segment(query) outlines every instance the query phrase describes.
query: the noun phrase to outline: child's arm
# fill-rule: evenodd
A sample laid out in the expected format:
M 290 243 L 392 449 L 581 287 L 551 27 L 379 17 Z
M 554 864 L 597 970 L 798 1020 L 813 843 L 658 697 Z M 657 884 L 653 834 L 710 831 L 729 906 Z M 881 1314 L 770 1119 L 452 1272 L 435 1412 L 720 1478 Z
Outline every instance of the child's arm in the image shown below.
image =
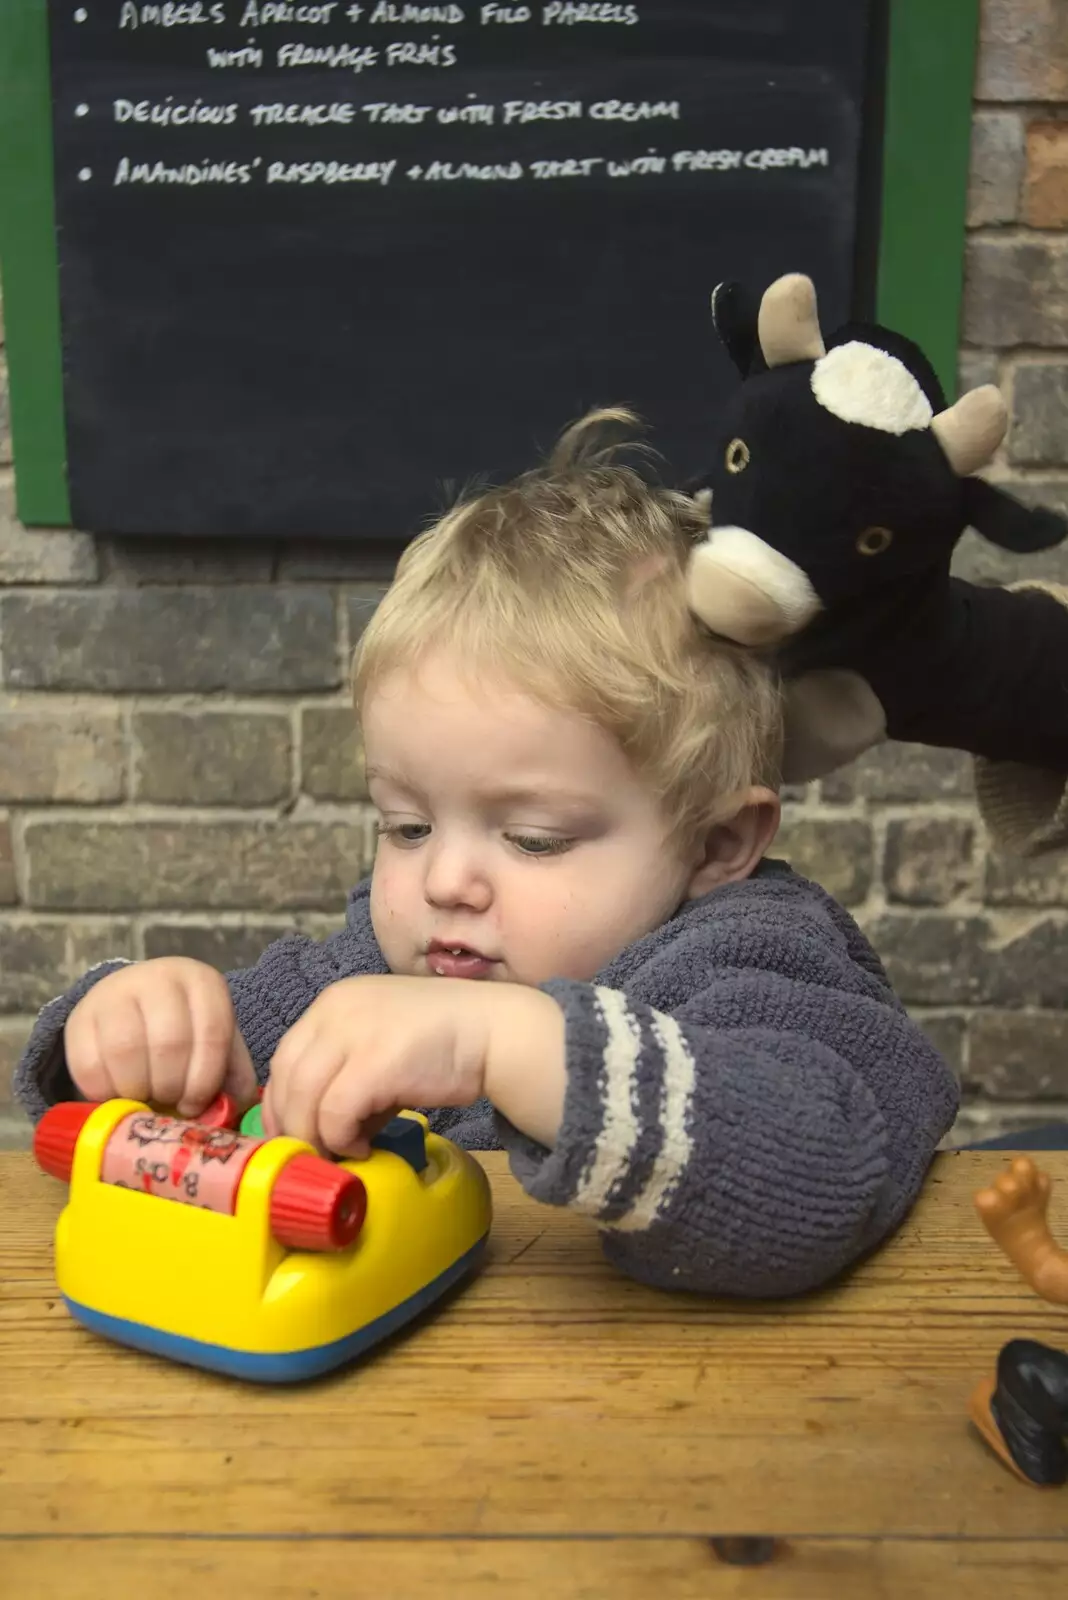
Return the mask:
M 618 991 L 557 979 L 545 985 L 565 1017 L 566 1088 L 560 1125 L 551 1149 L 520 1131 L 512 1116 L 528 1120 L 529 1066 L 518 1063 L 514 1087 L 500 1066 L 488 1086 L 514 1173 L 534 1199 L 581 1210 L 602 1225 L 606 1254 L 622 1271 L 655 1286 L 729 1295 L 778 1297 L 822 1285 L 893 1231 L 914 1201 L 940 1137 L 952 1123 L 958 1094 L 950 1070 L 900 1008 L 859 995 L 847 997 L 855 1016 L 856 1062 L 791 1024 L 790 993 L 783 985 L 782 1030 L 713 1020 L 748 1011 L 745 986 L 783 980 L 751 973 L 731 975 L 672 1016 L 632 1001 Z

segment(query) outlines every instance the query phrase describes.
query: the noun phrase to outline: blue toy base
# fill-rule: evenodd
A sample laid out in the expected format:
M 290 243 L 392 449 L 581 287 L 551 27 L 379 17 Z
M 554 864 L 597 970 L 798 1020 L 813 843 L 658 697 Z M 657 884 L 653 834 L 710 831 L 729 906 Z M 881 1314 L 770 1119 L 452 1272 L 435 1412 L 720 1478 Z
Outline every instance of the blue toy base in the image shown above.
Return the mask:
M 187 1338 L 90 1309 L 64 1295 L 64 1300 L 73 1317 L 93 1332 L 120 1343 L 182 1363 L 250 1381 L 266 1383 L 289 1383 L 317 1377 L 351 1360 L 391 1334 L 425 1310 L 478 1263 L 484 1251 L 488 1234 L 425 1288 L 376 1320 L 333 1343 L 287 1352 L 249 1352 Z

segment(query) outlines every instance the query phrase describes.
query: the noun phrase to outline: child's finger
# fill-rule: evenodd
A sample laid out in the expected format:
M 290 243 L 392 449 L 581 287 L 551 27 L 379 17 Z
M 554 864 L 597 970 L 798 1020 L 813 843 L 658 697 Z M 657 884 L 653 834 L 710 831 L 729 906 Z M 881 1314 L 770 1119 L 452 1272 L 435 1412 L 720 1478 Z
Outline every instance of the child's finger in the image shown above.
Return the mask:
M 281 1126 L 275 1110 L 272 1084 L 273 1080 L 269 1079 L 264 1091 L 261 1101 L 261 1119 L 264 1136 L 268 1138 L 277 1137 L 281 1132 Z
M 273 1101 L 275 1116 L 283 1133 L 306 1142 L 317 1148 L 322 1148 L 319 1131 L 320 1103 L 330 1084 L 343 1067 L 345 1059 L 344 1048 L 317 1036 L 299 1057 L 287 1057 L 284 1073 L 280 1073 Z
M 226 1077 L 236 1024 L 228 987 L 220 974 L 203 969 L 195 969 L 188 975 L 184 974 L 177 984 L 188 1020 L 189 1036 L 183 1081 L 177 1092 L 178 1109 L 183 1116 L 196 1116 L 218 1095 Z
M 133 997 L 143 1019 L 149 1066 L 149 1098 L 160 1105 L 175 1106 L 184 1098 L 188 1082 L 190 1063 L 195 1051 L 195 1026 L 188 996 L 182 985 L 170 981 L 154 990 L 149 1004 L 137 996 Z M 200 1109 L 212 1096 L 208 1094 L 196 1109 Z
M 239 1028 L 235 1025 L 226 1067 L 226 1073 L 223 1085 L 224 1090 L 233 1096 L 242 1113 L 256 1102 L 260 1090 L 251 1056 Z
M 112 1097 L 116 1092 L 108 1071 L 99 1036 L 97 1015 L 91 1010 L 79 1015 L 77 1009 L 64 1029 L 64 1047 L 69 1073 L 76 1088 L 86 1099 L 96 1101 Z
M 388 1105 L 382 1105 L 383 1094 L 374 1084 L 362 1064 L 354 1064 L 350 1061 L 334 1078 L 320 1100 L 318 1115 L 318 1136 L 323 1146 L 334 1153 L 356 1159 L 365 1159 L 370 1153 L 370 1141 L 390 1119 L 394 1113 L 391 1094 Z
M 149 1047 L 144 1016 L 139 1005 L 131 997 L 112 1010 L 101 1010 L 96 1017 L 96 1028 L 101 1058 L 104 1063 L 111 1086 L 109 1093 L 147 1102 L 154 1098 Z

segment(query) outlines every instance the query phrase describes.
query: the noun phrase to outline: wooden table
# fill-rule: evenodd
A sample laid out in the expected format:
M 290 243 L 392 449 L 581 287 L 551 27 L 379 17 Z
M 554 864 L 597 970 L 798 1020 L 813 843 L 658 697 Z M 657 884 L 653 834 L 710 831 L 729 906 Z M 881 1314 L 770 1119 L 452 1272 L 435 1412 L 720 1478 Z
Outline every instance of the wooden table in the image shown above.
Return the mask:
M 503 1155 L 486 1157 L 498 1206 L 487 1270 L 449 1305 L 364 1364 L 299 1389 L 256 1388 L 169 1365 L 98 1340 L 72 1322 L 51 1282 L 51 1233 L 65 1192 L 21 1154 L 0 1155 L 0 1595 L 73 1599 L 187 1594 L 193 1582 L 231 1600 L 306 1596 L 410 1600 L 498 1594 L 521 1600 L 751 1596 L 812 1600 L 1045 1597 L 1063 1591 L 1068 1560 L 1068 1489 L 1039 1491 L 1017 1482 L 980 1442 L 965 1418 L 968 1391 L 1009 1337 L 1028 1336 L 1068 1347 L 1068 1316 L 1027 1291 L 982 1232 L 969 1197 L 1003 1165 L 1002 1152 L 940 1156 L 924 1196 L 901 1235 L 843 1287 L 787 1305 L 737 1305 L 650 1292 L 609 1271 L 587 1222 L 531 1203 L 510 1178 Z M 1040 1158 L 1055 1179 L 1054 1223 L 1068 1237 L 1068 1154 Z M 720 1546 L 722 1552 L 771 1555 L 764 1566 L 729 1565 L 711 1539 L 746 1535 L 778 1540 L 773 1547 Z

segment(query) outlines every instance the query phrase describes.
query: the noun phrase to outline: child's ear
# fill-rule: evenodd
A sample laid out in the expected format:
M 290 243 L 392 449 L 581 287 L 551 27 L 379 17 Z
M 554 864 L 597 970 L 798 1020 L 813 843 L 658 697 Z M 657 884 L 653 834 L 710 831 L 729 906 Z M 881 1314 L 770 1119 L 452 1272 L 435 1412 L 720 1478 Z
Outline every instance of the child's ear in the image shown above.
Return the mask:
M 752 874 L 769 849 L 778 831 L 781 819 L 781 803 L 777 793 L 765 787 L 754 787 L 748 791 L 740 808 L 729 818 L 718 823 L 709 830 L 698 853 L 686 895 L 686 899 L 694 899 L 725 883 L 744 880 Z

